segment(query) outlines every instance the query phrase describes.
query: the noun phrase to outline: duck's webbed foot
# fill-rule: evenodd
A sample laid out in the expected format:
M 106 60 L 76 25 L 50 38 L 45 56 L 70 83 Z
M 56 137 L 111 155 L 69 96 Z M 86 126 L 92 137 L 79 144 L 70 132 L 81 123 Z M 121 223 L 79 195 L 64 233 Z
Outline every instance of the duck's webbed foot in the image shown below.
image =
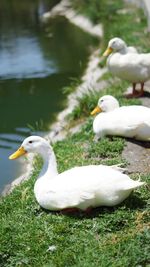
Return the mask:
M 125 97 L 128 98 L 135 98 L 140 97 L 144 95 L 144 83 L 141 83 L 141 90 L 136 90 L 136 85 L 137 84 L 133 83 L 133 89 L 132 93 L 125 94 Z
M 142 96 L 140 92 L 138 90 L 137 93 L 126 94 L 125 97 L 129 99 L 130 98 L 136 98 Z
M 140 91 L 135 90 L 137 91 L 135 92 L 130 94 L 126 94 L 125 97 L 128 98 L 135 98 L 142 97 L 144 93 Z

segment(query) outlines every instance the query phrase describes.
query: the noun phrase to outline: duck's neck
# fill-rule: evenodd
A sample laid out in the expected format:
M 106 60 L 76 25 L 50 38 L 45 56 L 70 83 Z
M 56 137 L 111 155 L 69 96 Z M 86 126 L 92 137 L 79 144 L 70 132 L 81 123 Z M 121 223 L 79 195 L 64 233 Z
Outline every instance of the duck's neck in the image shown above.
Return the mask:
M 125 47 L 121 47 L 123 48 L 119 50 L 119 53 L 122 54 L 126 54 L 128 51 L 127 46 L 123 46 Z
M 51 147 L 51 150 L 50 148 L 46 148 L 46 149 L 40 151 L 40 154 L 43 159 L 43 166 L 38 178 L 44 177 L 48 177 L 48 179 L 50 179 L 57 175 L 58 173 L 57 168 L 57 164 L 55 155 Z

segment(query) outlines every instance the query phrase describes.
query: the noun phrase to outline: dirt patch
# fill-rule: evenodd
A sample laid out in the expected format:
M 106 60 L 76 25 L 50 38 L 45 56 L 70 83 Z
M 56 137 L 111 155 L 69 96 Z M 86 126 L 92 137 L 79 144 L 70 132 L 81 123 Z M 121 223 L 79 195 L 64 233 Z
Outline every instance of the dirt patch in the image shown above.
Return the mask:
M 128 172 L 131 173 L 150 173 L 150 142 L 134 142 L 134 140 L 130 140 L 126 142 L 126 145 L 123 151 L 122 156 L 128 163 Z M 145 88 L 145 92 L 144 97 L 140 98 L 140 101 L 141 99 L 143 105 L 149 107 L 150 109 L 150 82 L 146 84 Z M 130 89 L 126 90 L 128 91 L 128 92 L 132 90 Z
M 124 159 L 126 159 L 129 164 L 128 168 L 128 172 L 131 173 L 150 173 L 150 162 L 149 164 L 150 158 L 150 144 L 144 142 L 140 142 L 134 143 L 131 141 L 127 141 L 127 142 L 122 155 Z

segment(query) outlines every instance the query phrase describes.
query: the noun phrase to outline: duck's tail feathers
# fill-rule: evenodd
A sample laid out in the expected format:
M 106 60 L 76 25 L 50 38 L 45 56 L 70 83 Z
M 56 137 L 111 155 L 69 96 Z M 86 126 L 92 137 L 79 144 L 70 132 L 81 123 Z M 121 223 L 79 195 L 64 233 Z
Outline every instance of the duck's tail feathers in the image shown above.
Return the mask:
M 132 181 L 134 182 L 124 186 L 124 190 L 130 190 L 131 189 L 132 190 L 137 188 L 141 186 L 147 184 L 145 182 L 137 181 Z

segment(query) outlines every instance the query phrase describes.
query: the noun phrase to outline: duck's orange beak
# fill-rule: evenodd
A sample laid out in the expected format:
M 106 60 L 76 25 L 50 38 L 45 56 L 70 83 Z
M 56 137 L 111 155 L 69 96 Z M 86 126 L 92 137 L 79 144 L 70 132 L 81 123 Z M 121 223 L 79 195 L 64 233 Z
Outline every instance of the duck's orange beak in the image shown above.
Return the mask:
M 23 147 L 20 147 L 18 150 L 11 155 L 9 157 L 10 160 L 16 159 L 22 156 L 23 155 L 25 155 L 27 153 Z
M 103 56 L 107 57 L 107 56 L 113 52 L 113 49 L 110 47 L 109 46 L 103 54 Z
M 94 110 L 89 114 L 94 115 L 103 111 L 101 109 L 99 106 L 95 107 Z

